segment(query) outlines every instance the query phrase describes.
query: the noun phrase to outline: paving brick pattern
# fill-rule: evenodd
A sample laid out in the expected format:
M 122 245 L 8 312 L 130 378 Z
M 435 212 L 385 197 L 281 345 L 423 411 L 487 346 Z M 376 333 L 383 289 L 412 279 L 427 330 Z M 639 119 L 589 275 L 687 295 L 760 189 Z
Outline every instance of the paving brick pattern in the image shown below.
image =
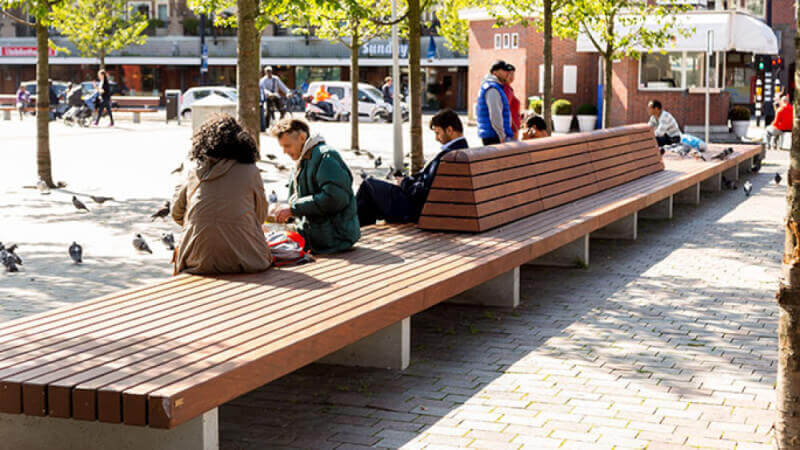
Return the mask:
M 522 268 L 521 305 L 516 311 L 441 304 L 412 318 L 412 364 L 405 372 L 313 364 L 221 407 L 221 444 L 223 449 L 276 448 L 459 448 L 641 448 L 658 449 L 691 447 L 769 449 L 774 415 L 777 307 L 774 300 L 783 236 L 781 226 L 785 188 L 769 182 L 777 169 L 785 170 L 786 153 L 770 154 L 761 174 L 751 176 L 756 194 L 746 200 L 741 191 L 704 194 L 700 207 L 677 205 L 672 221 L 641 221 L 638 241 L 591 241 L 591 266 L 587 269 Z

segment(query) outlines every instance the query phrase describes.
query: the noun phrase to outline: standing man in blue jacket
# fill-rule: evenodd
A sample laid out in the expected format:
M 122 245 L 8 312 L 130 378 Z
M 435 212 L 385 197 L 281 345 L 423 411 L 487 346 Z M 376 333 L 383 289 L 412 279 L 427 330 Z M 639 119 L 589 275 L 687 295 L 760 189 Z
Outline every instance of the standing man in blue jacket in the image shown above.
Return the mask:
M 478 134 L 484 145 L 488 145 L 502 143 L 513 139 L 511 115 L 508 99 L 504 91 L 503 85 L 508 77 L 509 73 L 515 70 L 514 66 L 500 59 L 492 65 L 489 72 L 482 81 L 478 95 L 476 116 L 478 128 Z

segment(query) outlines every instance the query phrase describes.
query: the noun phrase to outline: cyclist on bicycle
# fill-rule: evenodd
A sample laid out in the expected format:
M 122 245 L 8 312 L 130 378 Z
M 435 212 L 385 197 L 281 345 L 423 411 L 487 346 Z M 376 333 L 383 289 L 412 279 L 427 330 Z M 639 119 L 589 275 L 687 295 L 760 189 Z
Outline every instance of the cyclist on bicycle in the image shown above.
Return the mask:
M 290 96 L 290 91 L 279 77 L 273 75 L 273 70 L 271 66 L 265 66 L 263 70 L 264 75 L 259 82 L 259 86 L 261 95 L 262 111 L 262 130 L 265 130 L 272 118 L 273 111 L 279 111 L 281 119 L 286 112 L 280 99 L 281 95 L 286 96 Z

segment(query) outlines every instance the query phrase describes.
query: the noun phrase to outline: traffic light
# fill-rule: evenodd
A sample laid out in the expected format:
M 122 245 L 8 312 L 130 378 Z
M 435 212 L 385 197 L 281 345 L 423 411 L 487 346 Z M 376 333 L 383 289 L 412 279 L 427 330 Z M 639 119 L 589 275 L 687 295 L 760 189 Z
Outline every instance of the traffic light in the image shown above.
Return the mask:
M 765 66 L 764 62 L 763 61 L 759 61 L 757 65 L 758 70 L 764 70 Z

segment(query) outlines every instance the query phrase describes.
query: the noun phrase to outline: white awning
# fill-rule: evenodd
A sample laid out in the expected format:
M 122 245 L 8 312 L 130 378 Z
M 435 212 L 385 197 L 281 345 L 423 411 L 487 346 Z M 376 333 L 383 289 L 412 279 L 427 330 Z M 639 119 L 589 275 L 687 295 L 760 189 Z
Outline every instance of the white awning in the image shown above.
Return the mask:
M 762 21 L 752 15 L 738 11 L 699 11 L 677 15 L 679 25 L 689 28 L 694 27 L 696 31 L 688 37 L 679 36 L 670 44 L 662 48 L 651 49 L 655 51 L 690 51 L 705 52 L 707 47 L 707 30 L 713 30 L 714 34 L 713 51 L 734 51 L 773 55 L 778 54 L 779 48 L 776 35 L 772 29 Z M 577 51 L 590 53 L 596 50 L 589 37 L 584 32 L 578 35 L 577 46 Z M 658 18 L 648 18 L 656 27 Z M 626 26 L 618 24 L 616 26 L 624 30 Z M 648 51 L 645 47 L 639 51 Z

